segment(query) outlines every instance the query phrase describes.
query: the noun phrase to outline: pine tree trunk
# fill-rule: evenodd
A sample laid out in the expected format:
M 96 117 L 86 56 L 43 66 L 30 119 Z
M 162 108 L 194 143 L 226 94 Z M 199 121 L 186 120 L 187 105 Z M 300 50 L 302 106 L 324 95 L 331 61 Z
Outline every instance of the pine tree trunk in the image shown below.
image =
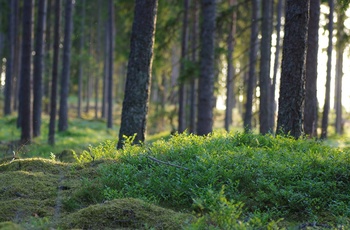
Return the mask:
M 189 0 L 183 0 L 183 7 L 184 11 L 182 28 L 181 49 L 181 58 L 180 69 L 179 90 L 179 102 L 178 123 L 178 132 L 181 133 L 185 131 L 186 127 L 186 103 L 185 82 L 185 78 L 184 80 L 185 72 L 185 63 L 187 58 L 188 48 L 188 16 L 189 4 Z
M 72 17 L 73 11 L 73 0 L 65 0 L 65 26 L 64 37 L 63 54 L 61 82 L 60 95 L 59 121 L 58 125 L 58 129 L 60 132 L 68 130 L 68 104 L 69 88 L 70 74 L 71 42 L 73 23 Z
M 261 46 L 260 71 L 260 76 L 259 80 L 260 92 L 259 116 L 260 126 L 260 133 L 265 134 L 272 131 L 272 126 L 271 115 L 272 111 L 270 110 L 272 101 L 270 97 L 271 95 L 270 63 L 271 61 L 271 45 L 272 23 L 272 10 L 273 0 L 263 0 L 262 9 L 263 14 L 261 30 L 262 31 Z
M 4 114 L 5 115 L 10 115 L 12 112 L 11 101 L 12 103 L 12 91 L 13 87 L 12 83 L 14 78 L 13 73 L 14 75 L 14 67 L 15 47 L 16 39 L 15 34 L 17 25 L 15 24 L 16 20 L 16 8 L 18 4 L 17 0 L 12 0 L 10 5 L 9 24 L 8 41 L 9 43 L 8 48 L 9 46 L 8 56 L 6 64 L 6 68 L 5 89 Z
M 58 74 L 59 55 L 60 33 L 60 14 L 61 8 L 60 10 L 61 1 L 59 0 L 55 0 L 55 9 L 54 34 L 53 55 L 53 60 L 51 89 L 50 108 L 50 118 L 49 127 L 48 142 L 51 146 L 55 144 L 55 126 L 56 122 L 57 104 L 57 96 Z
M 19 114 L 21 122 L 21 144 L 30 144 L 32 139 L 32 126 L 31 93 L 31 65 L 32 43 L 32 27 L 33 11 L 32 13 L 33 1 L 31 0 L 25 0 L 24 3 L 23 8 L 22 41 L 22 50 L 21 67 L 20 100 L 20 114 Z
M 328 24 L 329 38 L 327 50 L 327 57 L 328 55 L 327 64 L 327 72 L 326 83 L 325 96 L 325 100 L 323 109 L 322 120 L 321 139 L 326 139 L 328 135 L 328 124 L 329 118 L 328 118 L 330 107 L 330 90 L 331 78 L 332 60 L 333 42 L 332 44 L 333 35 L 334 19 L 333 21 L 334 13 L 334 0 L 328 0 L 329 6 L 329 20 Z
M 303 112 L 302 108 L 305 90 L 305 66 L 306 58 L 307 40 L 309 11 L 309 1 L 305 0 L 287 0 L 287 4 L 285 22 L 285 32 L 283 44 L 283 51 L 282 66 L 279 101 L 279 107 L 277 125 L 277 134 L 288 135 L 288 134 L 298 139 L 302 134 L 302 116 Z
M 343 67 L 343 55 L 345 47 L 344 42 L 345 38 L 344 29 L 344 25 L 345 17 L 344 12 L 339 12 L 338 10 L 337 15 L 337 33 L 336 54 L 336 65 L 335 86 L 335 114 L 336 112 L 335 127 L 336 133 L 340 135 L 343 134 L 343 128 L 342 107 L 342 89 Z
M 249 132 L 252 128 L 252 115 L 253 100 L 256 84 L 256 67 L 258 47 L 258 17 L 259 5 L 258 7 L 259 1 L 257 0 L 252 0 L 252 20 L 250 40 L 249 64 L 249 70 L 247 92 L 247 97 L 245 106 L 244 123 L 244 128 L 246 132 Z
M 78 101 L 77 112 L 78 118 L 81 118 L 81 110 L 82 98 L 83 78 L 83 61 L 84 63 L 83 56 L 84 44 L 85 32 L 84 34 L 85 28 L 85 11 L 86 13 L 85 6 L 85 0 L 82 0 L 82 6 L 81 21 L 80 36 L 79 53 L 80 59 L 79 63 L 78 80 Z
M 107 109 L 107 128 L 113 128 L 113 75 L 114 67 L 113 69 L 114 51 L 114 33 L 115 35 L 114 28 L 114 9 L 113 0 L 110 0 L 109 3 L 109 29 L 108 27 L 109 33 L 109 43 L 108 64 L 108 81 L 107 92 L 108 90 L 107 97 L 108 106 Z
M 143 0 L 136 0 L 135 4 L 134 17 L 131 36 L 130 53 L 128 65 L 127 75 L 123 105 L 120 131 L 119 132 L 119 137 L 118 148 L 122 148 L 124 144 L 124 137 L 126 136 L 130 137 L 136 135 L 133 141 L 134 145 L 144 141 L 145 137 L 146 119 L 148 108 L 149 89 L 151 77 L 152 61 L 154 42 L 154 36 L 156 28 L 156 18 L 158 2 L 157 0 L 148 0 L 147 2 Z
M 33 83 L 34 88 L 33 113 L 33 136 L 35 137 L 40 136 L 41 132 L 40 130 L 41 126 L 42 103 L 43 93 L 43 81 L 44 59 L 45 42 L 46 24 L 46 11 L 47 5 L 46 0 L 39 0 L 38 4 L 39 4 L 37 24 L 36 37 L 35 47 L 34 70 L 33 74 L 34 80 L 34 85 Z
M 213 101 L 214 79 L 214 56 L 215 44 L 214 40 L 215 30 L 215 23 L 216 17 L 215 13 L 216 7 L 216 0 L 201 0 L 201 13 L 202 19 L 200 41 L 200 70 L 198 92 L 198 109 L 197 132 L 198 135 L 206 135 L 212 132 L 213 120 L 213 108 L 214 104 Z
M 226 94 L 226 103 L 225 124 L 225 131 L 229 131 L 230 126 L 232 123 L 232 112 L 234 105 L 234 68 L 233 63 L 234 43 L 236 31 L 237 9 L 237 0 L 229 0 L 230 7 L 234 8 L 233 9 L 232 16 L 230 23 L 229 33 L 227 41 L 228 52 L 227 55 L 227 62 L 228 68 L 227 66 Z
M 310 16 L 308 32 L 308 43 L 306 65 L 306 81 L 305 88 L 304 123 L 304 131 L 310 138 L 317 137 L 317 115 L 318 111 L 317 90 L 317 74 L 318 52 L 318 42 L 319 38 L 318 33 L 319 29 L 320 7 L 320 0 L 311 0 L 310 3 Z

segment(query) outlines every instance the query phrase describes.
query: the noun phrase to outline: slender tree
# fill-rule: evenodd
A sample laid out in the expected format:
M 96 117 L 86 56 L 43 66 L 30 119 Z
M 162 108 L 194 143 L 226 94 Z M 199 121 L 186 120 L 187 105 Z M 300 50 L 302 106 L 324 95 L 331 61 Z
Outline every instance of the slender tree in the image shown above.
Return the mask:
M 213 118 L 213 101 L 214 79 L 214 46 L 215 24 L 216 16 L 215 12 L 216 8 L 216 0 L 201 0 L 201 14 L 202 18 L 200 40 L 200 70 L 198 92 L 198 109 L 197 132 L 198 135 L 206 135 L 212 132 Z
M 16 14 L 17 0 L 12 0 L 10 3 L 9 25 L 8 38 L 9 43 L 8 48 L 9 46 L 8 56 L 6 64 L 6 68 L 5 89 L 4 93 L 5 98 L 4 105 L 4 115 L 10 115 L 12 112 L 11 101 L 12 103 L 12 90 L 13 86 L 12 84 L 14 77 L 13 78 L 14 70 L 15 46 L 16 40 L 15 34 L 16 28 Z
M 65 25 L 63 51 L 62 70 L 61 81 L 60 96 L 59 119 L 58 128 L 59 132 L 68 130 L 68 100 L 69 88 L 70 72 L 71 44 L 71 40 L 73 24 L 72 16 L 73 12 L 73 0 L 65 0 Z
M 146 117 L 148 108 L 149 86 L 150 88 L 152 62 L 154 42 L 154 38 L 156 27 L 156 19 L 158 0 L 150 0 L 146 1 L 142 0 L 135 0 L 134 18 L 131 35 L 130 53 L 128 65 L 127 75 L 123 105 L 120 131 L 119 132 L 119 137 L 118 148 L 122 148 L 124 144 L 124 137 L 136 135 L 133 142 L 136 144 L 145 140 Z
M 107 97 L 108 101 L 107 116 L 107 127 L 112 129 L 113 125 L 113 75 L 114 67 L 113 69 L 114 51 L 114 37 L 115 39 L 114 33 L 115 35 L 114 28 L 114 9 L 113 0 L 109 0 L 109 19 L 108 26 L 109 34 L 108 32 L 109 38 L 109 44 L 108 42 L 109 47 L 108 60 L 108 76 Z
M 277 134 L 289 134 L 297 139 L 302 133 L 302 108 L 305 90 L 304 88 L 305 82 L 305 65 L 306 59 L 307 39 L 309 15 L 309 5 L 310 1 L 306 0 L 287 0 L 286 10 L 285 25 L 284 31 L 285 31 L 283 46 L 282 70 L 281 77 L 279 103 L 279 107 L 277 125 Z
M 249 71 L 247 91 L 247 95 L 245 107 L 244 122 L 244 127 L 245 131 L 250 131 L 252 128 L 252 112 L 254 91 L 256 86 L 256 66 L 258 47 L 258 21 L 259 1 L 257 0 L 253 0 L 251 1 L 252 5 L 252 19 L 250 39 L 249 63 Z
M 49 127 L 48 142 L 51 146 L 55 144 L 55 126 L 56 122 L 57 106 L 57 95 L 58 73 L 59 52 L 60 36 L 60 20 L 61 8 L 60 10 L 61 1 L 59 0 L 55 0 L 55 8 L 54 13 L 55 11 L 54 30 L 54 34 L 53 55 L 52 80 L 51 87 L 50 110 L 50 118 Z
M 183 7 L 184 11 L 182 28 L 181 47 L 181 57 L 180 70 L 179 89 L 179 101 L 178 122 L 178 132 L 181 133 L 185 131 L 186 127 L 186 104 L 185 83 L 185 78 L 184 80 L 185 72 L 185 62 L 187 58 L 188 54 L 188 18 L 189 4 L 189 0 L 183 0 Z
M 335 86 L 335 111 L 336 115 L 335 122 L 335 129 L 337 134 L 343 134 L 343 129 L 342 106 L 342 92 L 343 64 L 343 55 L 346 44 L 344 23 L 346 16 L 344 12 L 340 12 L 339 8 L 337 8 L 337 22 L 336 26 L 337 34 L 337 41 L 335 46 L 336 52 L 336 63 Z
M 311 0 L 310 3 L 310 17 L 308 29 L 308 45 L 307 49 L 306 70 L 305 96 L 304 111 L 304 130 L 305 134 L 312 138 L 313 137 L 317 137 L 317 115 L 318 111 L 317 90 L 317 75 L 318 53 L 318 42 L 319 38 L 318 33 L 319 28 L 320 8 L 321 0 Z
M 270 76 L 271 50 L 272 21 L 272 12 L 273 0 L 264 0 L 262 3 L 262 13 L 263 11 L 262 20 L 262 25 L 261 34 L 262 34 L 260 50 L 261 50 L 260 67 L 260 76 L 259 80 L 260 92 L 259 116 L 260 124 L 260 133 L 265 134 L 272 131 L 271 108 L 270 104 L 272 103 L 270 98 L 271 94 L 271 80 Z
M 331 80 L 332 58 L 333 45 L 332 38 L 333 40 L 334 19 L 334 0 L 328 0 L 329 6 L 329 13 L 328 20 L 329 18 L 328 26 L 328 30 L 329 34 L 327 52 L 328 59 L 327 60 L 327 72 L 326 81 L 325 94 L 325 98 L 322 116 L 322 124 L 321 135 L 321 139 L 326 139 L 328 134 L 328 124 L 329 118 L 328 118 L 330 107 L 330 88 Z
M 36 33 L 35 52 L 34 63 L 33 78 L 34 82 L 33 86 L 34 91 L 33 96 L 34 94 L 33 105 L 33 136 L 35 137 L 40 136 L 41 120 L 42 109 L 43 87 L 43 81 L 44 59 L 45 42 L 46 20 L 47 0 L 38 0 L 38 15 Z
M 232 123 L 232 112 L 234 105 L 234 73 L 233 58 L 236 29 L 237 13 L 237 0 L 229 0 L 229 4 L 232 9 L 233 9 L 232 13 L 232 17 L 230 18 L 229 31 L 228 37 L 227 40 L 227 69 L 226 90 L 226 103 L 225 124 L 225 130 L 229 132 L 229 128 Z
M 79 62 L 78 83 L 78 100 L 77 113 L 79 118 L 81 118 L 81 110 L 82 98 L 83 78 L 83 62 L 84 64 L 83 55 L 84 45 L 85 41 L 84 40 L 85 36 L 84 31 L 85 33 L 85 17 L 86 11 L 85 4 L 85 0 L 80 1 L 82 5 L 81 14 L 80 35 L 79 48 L 79 54 L 80 58 Z
M 27 0 L 23 2 L 23 7 L 22 42 L 22 49 L 21 68 L 20 97 L 20 112 L 19 116 L 21 121 L 21 144 L 30 144 L 32 139 L 32 128 L 31 91 L 31 72 L 32 36 L 32 21 L 33 17 L 32 13 L 33 1 L 31 0 Z

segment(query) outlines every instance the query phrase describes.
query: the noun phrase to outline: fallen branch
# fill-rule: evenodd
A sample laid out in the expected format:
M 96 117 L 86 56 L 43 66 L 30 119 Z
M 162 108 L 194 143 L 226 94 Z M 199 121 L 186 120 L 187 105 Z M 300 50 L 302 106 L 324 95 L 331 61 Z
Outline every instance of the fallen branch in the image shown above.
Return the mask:
M 189 170 L 188 168 L 172 164 L 172 163 L 162 161 L 150 156 L 147 156 L 148 159 L 149 157 L 149 159 L 154 161 L 158 163 L 164 164 L 178 168 L 184 169 L 185 170 Z

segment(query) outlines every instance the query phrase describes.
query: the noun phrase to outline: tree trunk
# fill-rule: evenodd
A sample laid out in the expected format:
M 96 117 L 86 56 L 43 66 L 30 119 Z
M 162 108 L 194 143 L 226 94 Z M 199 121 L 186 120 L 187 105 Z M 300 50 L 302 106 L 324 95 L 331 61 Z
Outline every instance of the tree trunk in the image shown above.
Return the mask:
M 330 107 L 330 89 L 331 79 L 332 59 L 333 44 L 332 42 L 333 36 L 334 18 L 333 20 L 334 14 L 334 0 L 328 0 L 329 6 L 329 19 L 328 28 L 329 34 L 327 52 L 328 59 L 327 60 L 327 75 L 326 80 L 325 99 L 322 117 L 322 122 L 321 139 L 326 139 L 328 134 L 328 118 Z
M 127 75 L 123 105 L 120 131 L 119 132 L 119 137 L 118 148 L 122 148 L 124 144 L 124 137 L 136 135 L 133 141 L 134 145 L 144 141 L 145 137 L 146 119 L 148 108 L 149 89 L 151 77 L 152 61 L 154 42 L 154 36 L 156 28 L 156 18 L 158 2 L 157 0 L 151 0 L 147 1 L 140 0 L 136 0 L 135 4 L 134 19 L 131 36 L 130 53 L 128 65 Z
M 22 42 L 22 52 L 21 67 L 20 100 L 20 112 L 19 116 L 21 121 L 21 144 L 30 144 L 32 139 L 32 128 L 31 97 L 31 71 L 32 37 L 32 27 L 33 11 L 32 13 L 33 1 L 31 0 L 27 0 L 23 2 L 23 7 Z
M 97 32 L 97 41 L 96 60 L 98 64 L 97 69 L 97 71 L 95 79 L 95 119 L 99 118 L 98 117 L 98 109 L 99 91 L 100 77 L 101 73 L 100 69 L 99 64 L 101 60 L 101 48 L 102 50 L 101 43 L 101 31 L 102 27 L 101 18 L 101 0 L 99 0 L 98 5 L 98 18 L 97 27 L 98 25 Z
M 50 109 L 50 116 L 49 129 L 48 142 L 51 146 L 55 144 L 55 126 L 56 122 L 57 104 L 57 98 L 58 66 L 59 58 L 60 30 L 60 9 L 61 1 L 59 0 L 55 0 L 55 11 L 54 32 L 53 57 L 52 77 L 51 88 Z
M 113 73 L 114 47 L 114 37 L 115 39 L 114 33 L 115 35 L 114 28 L 114 9 L 113 0 L 110 0 L 109 3 L 109 24 L 108 22 L 109 28 L 108 27 L 109 33 L 109 43 L 108 64 L 108 81 L 107 92 L 108 90 L 107 97 L 108 104 L 107 113 L 107 127 L 109 128 L 113 128 Z
M 215 13 L 216 7 L 216 0 L 201 0 L 201 13 L 202 19 L 200 41 L 200 69 L 198 95 L 198 109 L 197 132 L 198 135 L 206 135 L 212 132 L 213 120 L 213 108 L 214 72 L 214 58 L 215 44 L 214 40 L 215 30 L 215 23 L 216 17 Z
M 189 0 L 183 0 L 183 7 L 184 11 L 182 28 L 181 49 L 180 75 L 179 82 L 179 103 L 178 124 L 178 132 L 181 133 L 185 131 L 186 127 L 186 103 L 185 82 L 185 62 L 187 58 L 188 48 L 188 16 L 189 4 Z
M 257 0 L 252 0 L 252 19 L 251 30 L 250 41 L 249 64 L 249 74 L 248 78 L 247 97 L 245 106 L 244 123 L 244 128 L 246 132 L 249 132 L 252 128 L 252 112 L 253 100 L 256 84 L 256 65 L 258 49 L 258 17 L 259 5 L 258 7 L 259 1 Z
M 190 113 L 189 132 L 191 133 L 195 133 L 196 128 L 197 104 L 196 106 L 197 100 L 197 76 L 193 76 L 191 77 L 190 88 Z M 198 38 L 197 33 L 198 29 L 198 12 L 197 8 L 198 4 L 197 0 L 193 0 L 192 2 L 193 6 L 192 19 L 192 30 L 190 34 L 191 36 L 191 60 L 194 63 L 198 62 L 197 61 L 197 42 Z
M 49 104 L 50 97 L 50 93 L 51 83 L 50 78 L 51 80 L 52 57 L 51 53 L 52 49 L 52 28 L 51 30 L 52 20 L 51 15 L 53 11 L 53 7 L 52 0 L 48 0 L 47 5 L 47 14 L 46 21 L 47 19 L 46 25 L 47 23 L 46 30 L 46 34 L 45 57 L 46 55 L 45 64 L 45 72 L 43 92 L 44 102 L 44 107 L 43 109 L 46 114 L 49 114 L 49 110 L 50 102 Z
M 60 132 L 68 130 L 68 100 L 69 92 L 70 70 L 70 58 L 71 42 L 73 22 L 72 18 L 73 10 L 73 0 L 65 0 L 65 29 L 64 34 L 63 57 L 63 63 L 61 79 L 60 98 L 59 118 L 58 129 Z
M 227 66 L 226 94 L 226 103 L 225 124 L 225 131 L 229 131 L 230 126 L 232 123 L 232 112 L 234 105 L 234 78 L 235 72 L 233 64 L 233 59 L 234 47 L 236 30 L 237 10 L 237 0 L 229 0 L 230 8 L 231 6 L 233 10 L 232 14 L 232 18 L 230 20 L 229 34 L 227 40 L 228 53 L 227 54 Z
M 281 21 L 283 12 L 283 8 L 285 1 L 283 0 L 278 0 L 277 9 L 277 14 L 276 35 L 276 47 L 274 65 L 273 80 L 271 88 L 271 97 L 270 101 L 271 101 L 270 107 L 270 111 L 272 112 L 271 116 L 272 122 L 271 126 L 273 130 L 270 131 L 276 130 L 275 129 L 275 117 L 276 107 L 275 94 L 276 88 L 277 74 L 280 63 L 281 34 L 281 26 L 282 28 Z
M 318 33 L 319 29 L 320 7 L 320 0 L 311 0 L 310 3 L 310 16 L 308 32 L 308 43 L 306 65 L 306 76 L 305 93 L 304 116 L 304 131 L 310 138 L 317 137 L 317 115 L 318 111 L 317 90 L 317 75 L 318 53 L 318 42 L 319 38 Z
M 41 126 L 42 103 L 43 93 L 43 81 L 44 59 L 45 42 L 46 24 L 46 11 L 47 5 L 46 0 L 39 0 L 38 4 L 39 4 L 37 24 L 36 37 L 35 47 L 34 70 L 33 74 L 34 80 L 34 85 L 33 83 L 34 88 L 33 113 L 33 136 L 35 137 L 40 136 L 41 132 L 40 130 Z
M 105 41 L 104 46 L 105 50 L 104 57 L 104 63 L 103 76 L 103 80 L 102 105 L 102 109 L 101 118 L 106 118 L 107 116 L 107 92 L 108 80 L 109 72 L 108 74 L 109 69 L 108 65 L 109 65 L 108 59 L 110 50 L 109 49 L 109 32 L 110 32 L 108 28 L 108 21 L 106 22 L 105 37 Z
M 345 28 L 344 30 L 345 13 L 343 12 L 339 12 L 338 10 L 337 15 L 337 32 L 336 55 L 336 64 L 335 87 L 335 111 L 336 115 L 335 124 L 335 129 L 337 134 L 343 134 L 343 128 L 342 107 L 342 89 L 343 67 L 343 55 L 345 47 L 345 33 L 344 35 Z
M 287 0 L 284 42 L 283 43 L 283 49 L 282 68 L 280 88 L 279 107 L 277 125 L 277 133 L 280 134 L 290 135 L 296 138 L 300 137 L 302 134 L 302 117 L 303 113 L 302 108 L 305 90 L 304 88 L 305 82 L 305 67 L 307 43 L 308 24 L 309 14 L 309 0 Z
M 261 34 L 262 32 L 261 45 L 260 72 L 259 87 L 260 85 L 260 99 L 259 110 L 260 132 L 261 134 L 265 134 L 272 131 L 272 124 L 271 115 L 272 111 L 270 110 L 272 101 L 270 97 L 271 95 L 271 80 L 270 76 L 271 48 L 272 21 L 272 12 L 273 0 L 263 0 L 262 9 L 263 14 L 262 23 Z
M 10 115 L 12 112 L 11 101 L 12 103 L 12 90 L 13 86 L 12 83 L 14 78 L 13 73 L 14 75 L 14 65 L 15 47 L 16 39 L 15 35 L 16 29 L 16 8 L 18 4 L 17 0 L 12 0 L 10 4 L 9 24 L 8 41 L 9 43 L 8 48 L 9 46 L 8 56 L 6 64 L 6 69 L 5 88 L 5 92 L 4 111 L 4 115 Z
M 77 110 L 78 118 L 81 118 L 81 110 L 82 98 L 83 78 L 83 61 L 84 63 L 83 57 L 84 47 L 84 43 L 85 33 L 84 35 L 85 27 L 85 11 L 86 13 L 85 6 L 85 0 L 82 0 L 81 24 L 80 33 L 79 55 L 80 59 L 79 62 L 78 81 L 78 103 Z

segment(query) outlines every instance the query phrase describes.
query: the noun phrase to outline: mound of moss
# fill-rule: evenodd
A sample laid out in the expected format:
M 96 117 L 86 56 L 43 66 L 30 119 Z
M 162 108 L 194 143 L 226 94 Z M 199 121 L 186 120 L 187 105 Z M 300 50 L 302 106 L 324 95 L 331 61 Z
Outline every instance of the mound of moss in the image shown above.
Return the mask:
M 115 229 L 119 228 L 136 229 L 144 229 L 151 226 L 154 229 L 173 229 L 175 230 L 182 229 L 183 225 L 188 223 L 193 217 L 190 215 L 176 212 L 147 203 L 138 199 L 129 199 L 119 199 L 110 201 L 100 204 L 94 205 L 84 208 L 65 217 L 61 226 L 64 229 L 78 228 L 81 229 Z

